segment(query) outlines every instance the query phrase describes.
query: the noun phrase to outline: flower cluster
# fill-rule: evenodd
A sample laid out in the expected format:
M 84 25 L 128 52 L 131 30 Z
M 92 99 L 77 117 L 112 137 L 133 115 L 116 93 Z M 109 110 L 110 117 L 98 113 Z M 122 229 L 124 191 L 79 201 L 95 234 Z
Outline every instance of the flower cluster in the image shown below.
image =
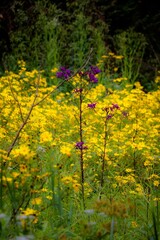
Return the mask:
M 118 104 L 117 103 L 113 103 L 111 107 L 110 108 L 111 111 L 115 110 L 113 109 L 118 109 L 119 111 L 120 108 Z
M 101 70 L 96 66 L 92 66 L 91 65 L 90 70 L 88 73 L 89 78 L 90 82 L 94 83 L 98 83 L 98 79 L 94 76 L 97 74 L 101 72 Z
M 56 73 L 57 78 L 60 78 L 67 79 L 71 76 L 71 72 L 70 69 L 66 69 L 68 68 L 62 66 L 61 68 L 60 66 L 60 71 Z
M 107 116 L 107 120 L 111 119 L 113 116 L 113 114 L 108 114 Z
M 84 142 L 77 142 L 75 146 L 76 149 L 81 149 L 79 150 L 86 149 L 87 149 L 87 146 L 84 146 Z
M 133 89 L 126 85 L 124 89 L 110 89 L 111 94 L 106 95 L 106 86 L 100 83 L 88 90 L 89 73 L 95 75 L 98 71 L 97 67 L 92 67 L 81 76 L 84 80 L 79 76 L 74 76 L 73 82 L 76 89 L 72 92 L 63 93 L 58 91 L 56 98 L 49 97 L 48 92 L 52 92 L 56 86 L 47 86 L 47 80 L 37 70 L 27 71 L 23 62 L 19 73 L 6 72 L 6 76 L 0 77 L 0 101 L 1 115 L 0 140 L 0 161 L 5 164 L 1 173 L 3 196 L 2 194 L 3 211 L 0 215 L 1 219 L 5 212 L 13 212 L 15 203 L 6 205 L 5 202 L 10 202 L 9 195 L 14 194 L 17 206 L 21 206 L 17 212 L 21 216 L 27 231 L 32 231 L 25 221 L 30 220 L 41 225 L 45 215 L 49 213 L 49 217 L 53 218 L 57 216 L 47 207 L 52 206 L 53 199 L 53 185 L 48 183 L 52 178 L 52 170 L 60 177 L 54 183 L 56 189 L 60 189 L 63 196 L 65 211 L 70 211 L 70 200 L 74 200 L 74 208 L 78 208 L 82 189 L 82 180 L 77 159 L 83 154 L 84 164 L 84 194 L 89 213 L 93 208 L 101 219 L 101 214 L 113 215 L 114 208 L 118 211 L 122 201 L 114 203 L 114 199 L 122 199 L 126 204 L 126 195 L 128 198 L 126 208 L 131 203 L 131 211 L 127 209 L 128 216 L 135 207 L 135 203 L 141 201 L 142 205 L 136 204 L 136 211 L 144 213 L 144 206 L 148 197 L 148 185 L 151 189 L 148 204 L 157 204 L 160 199 L 158 195 L 158 187 L 160 187 L 159 166 L 159 127 L 160 123 L 159 104 L 160 89 L 146 94 L 138 82 Z M 32 105 L 37 89 L 37 79 L 39 79 L 39 91 L 37 102 L 47 96 L 47 100 L 35 107 L 29 119 L 9 157 L 4 149 L 8 148 L 16 135 L 20 126 Z M 103 190 L 104 196 L 103 201 L 99 201 L 97 208 L 90 205 L 90 199 L 96 199 L 101 189 L 100 180 L 103 159 L 105 161 L 104 170 L 104 186 Z M 82 127 L 84 143 L 79 134 L 79 99 L 77 95 L 83 92 L 82 112 L 83 116 Z M 57 75 L 67 81 L 70 71 L 62 67 Z M 56 235 L 56 231 L 61 234 L 61 226 L 55 229 L 55 236 L 59 239 L 60 235 Z M 120 212 L 114 217 L 122 216 L 126 213 L 125 210 Z M 112 205 L 105 200 L 105 195 L 107 199 L 113 198 Z M 132 214 L 128 218 L 130 224 L 133 218 Z M 21 197 L 26 195 L 30 196 L 29 200 Z M 113 212 L 107 210 L 110 205 Z M 77 212 L 74 217 L 82 215 Z M 34 232 L 38 229 L 35 224 Z M 141 218 L 137 217 L 141 224 Z M 71 227 L 75 225 L 71 221 Z M 118 234 L 116 238 L 122 238 Z M 84 84 L 78 85 L 79 81 Z M 53 165 L 54 169 L 48 167 Z M 77 225 L 74 229 L 78 230 Z
M 88 103 L 88 108 L 94 109 L 96 107 L 96 103 L 90 103 L 89 105 Z
M 114 115 L 113 113 L 112 113 L 115 109 L 120 110 L 120 108 L 118 104 L 117 103 L 113 103 L 111 107 L 106 107 L 102 110 L 106 111 L 107 115 L 107 120 L 111 119 Z
M 97 74 L 101 72 L 101 70 L 96 66 L 91 66 L 89 71 L 83 72 L 85 73 L 79 72 L 80 77 L 81 76 L 88 76 L 90 82 L 94 83 L 98 83 L 98 79 L 94 76 Z
M 101 70 L 96 66 L 91 66 L 90 68 L 91 72 L 95 75 L 101 72 Z
M 82 92 L 84 90 L 81 88 L 77 88 L 73 91 L 76 93 Z

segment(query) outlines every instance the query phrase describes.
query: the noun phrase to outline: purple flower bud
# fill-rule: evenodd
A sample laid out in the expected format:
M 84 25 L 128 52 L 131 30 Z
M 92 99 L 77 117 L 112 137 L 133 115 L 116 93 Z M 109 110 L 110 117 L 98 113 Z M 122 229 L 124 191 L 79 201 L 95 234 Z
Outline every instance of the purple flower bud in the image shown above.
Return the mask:
M 66 70 L 67 69 L 63 66 L 61 66 L 60 69 L 61 71 L 65 72 Z
M 80 150 L 84 149 L 87 149 L 87 146 L 83 146 L 84 144 L 84 142 L 77 142 L 75 146 L 76 149 L 82 149 Z
M 101 110 L 108 112 L 110 110 L 108 109 L 110 108 L 106 107 Z
M 116 104 L 112 104 L 114 110 L 115 109 L 120 109 L 119 105 L 115 103 Z
M 113 116 L 112 114 L 108 114 L 107 116 L 107 120 L 111 119 Z
M 63 72 L 57 72 L 56 74 L 57 78 L 62 78 L 63 76 Z
M 92 73 L 95 75 L 101 72 L 101 70 L 96 66 L 91 66 L 90 68 Z
M 65 73 L 69 75 L 70 77 L 71 73 L 70 69 L 66 69 Z
M 58 72 L 57 72 L 56 76 L 58 77 L 56 78 L 61 78 L 68 79 L 71 75 L 71 71 L 70 70 L 65 68 L 66 67 L 61 66 L 63 67 L 60 67 L 60 70 L 62 71 Z
M 69 77 L 67 73 L 63 73 L 63 77 L 66 79 Z
M 89 73 L 89 76 L 90 82 L 97 83 L 98 81 L 98 80 L 94 75 L 93 73 Z
M 88 104 L 88 107 L 93 109 L 94 107 L 95 109 L 96 103 L 90 103 L 92 104 Z
M 82 92 L 84 90 L 81 88 L 76 88 L 74 91 L 75 93 Z

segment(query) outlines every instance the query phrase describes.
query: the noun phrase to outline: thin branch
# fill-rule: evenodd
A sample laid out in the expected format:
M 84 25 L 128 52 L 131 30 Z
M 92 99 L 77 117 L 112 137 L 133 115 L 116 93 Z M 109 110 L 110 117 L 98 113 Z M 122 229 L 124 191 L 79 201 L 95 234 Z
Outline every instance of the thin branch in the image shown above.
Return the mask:
M 34 99 L 32 103 L 29 111 L 26 117 L 20 127 L 16 134 L 16 135 L 7 152 L 7 157 L 9 157 L 12 150 L 16 143 L 18 139 L 20 134 L 24 127 L 26 125 L 29 118 L 35 105 L 35 102 L 38 96 L 39 81 L 38 79 L 38 83 L 36 85 L 36 89 Z
M 88 57 L 87 59 L 81 67 L 72 75 L 68 78 L 64 80 L 60 83 L 59 84 L 58 86 L 51 91 L 38 102 L 33 105 L 36 106 L 40 104 L 42 102 L 47 98 L 54 92 L 62 85 L 66 82 L 73 78 L 75 76 L 82 70 L 85 68 L 89 61 L 91 57 L 92 51 L 93 53 L 93 48 L 91 48 L 90 53 L 89 51 Z
M 24 123 L 24 119 L 21 107 L 20 103 L 17 97 L 14 92 L 13 88 L 11 84 L 11 82 L 9 82 L 10 86 L 10 89 L 13 97 L 15 101 L 16 102 L 17 102 L 20 114 L 22 120 Z
M 92 47 L 90 51 L 87 59 L 84 63 L 72 76 L 67 79 L 62 81 L 59 85 L 45 96 L 38 102 L 36 104 L 36 100 L 38 96 L 39 82 L 40 77 L 38 78 L 38 82 L 36 86 L 36 90 L 34 99 L 32 103 L 29 111 L 26 117 L 20 127 L 16 134 L 16 135 L 7 152 L 7 156 L 9 157 L 11 152 L 17 141 L 19 137 L 21 132 L 27 123 L 30 116 L 32 112 L 34 107 L 38 105 L 42 102 L 47 98 L 62 85 L 67 81 L 72 78 L 84 68 L 85 68 L 85 67 L 88 63 L 91 57 L 92 51 L 93 53 L 93 49 Z

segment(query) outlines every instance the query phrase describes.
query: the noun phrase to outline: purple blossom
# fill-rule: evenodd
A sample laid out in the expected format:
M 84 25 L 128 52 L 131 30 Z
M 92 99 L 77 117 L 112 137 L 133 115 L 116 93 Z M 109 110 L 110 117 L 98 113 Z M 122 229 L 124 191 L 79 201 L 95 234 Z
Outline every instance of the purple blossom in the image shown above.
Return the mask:
M 112 114 L 108 114 L 107 116 L 107 120 L 111 119 L 113 116 Z
M 101 72 L 101 70 L 96 66 L 91 66 L 90 68 L 92 73 L 95 75 Z
M 90 72 L 88 75 L 89 75 L 90 82 L 97 83 L 98 81 L 98 80 L 93 73 Z
M 91 103 L 87 105 L 89 106 L 88 107 L 93 109 L 94 107 L 95 109 L 96 103 Z
M 101 72 L 101 70 L 96 66 L 90 66 L 90 67 L 89 71 L 81 72 L 80 70 L 79 74 L 81 77 L 86 76 L 88 76 L 90 81 L 90 82 L 94 83 L 98 83 L 98 79 L 94 76 L 97 74 Z
M 124 111 L 122 113 L 124 117 L 127 117 L 128 116 L 128 112 Z
M 84 90 L 81 88 L 76 88 L 74 91 L 75 93 L 82 92 Z
M 119 105 L 115 103 L 114 105 L 113 103 L 111 108 L 110 106 L 110 110 L 113 111 L 115 109 L 120 109 Z
M 107 107 L 103 108 L 103 110 L 104 111 L 108 112 L 110 110 L 108 109 L 110 108 Z
M 63 78 L 63 72 L 57 72 L 56 74 L 57 78 Z
M 75 146 L 76 149 L 82 149 L 80 150 L 84 149 L 87 149 L 87 146 L 83 146 L 84 144 L 84 142 L 77 142 Z
M 66 69 L 66 68 L 62 66 L 61 68 L 60 66 L 60 71 L 56 73 L 57 78 L 62 78 L 67 79 L 71 76 L 71 72 L 70 69 Z
M 115 103 L 116 104 L 112 104 L 114 109 L 120 109 L 119 105 Z
M 66 71 L 66 68 L 63 66 L 61 66 L 60 69 L 62 72 Z

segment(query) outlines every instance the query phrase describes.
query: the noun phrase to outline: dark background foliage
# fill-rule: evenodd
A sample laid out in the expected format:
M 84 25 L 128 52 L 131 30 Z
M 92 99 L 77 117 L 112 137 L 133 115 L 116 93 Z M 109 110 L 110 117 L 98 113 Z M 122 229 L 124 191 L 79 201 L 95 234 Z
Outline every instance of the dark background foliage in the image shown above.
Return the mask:
M 14 70 L 15 61 L 20 58 L 28 62 L 31 67 L 39 67 L 46 68 L 53 65 L 52 59 L 60 64 L 71 65 L 76 67 L 81 64 L 83 57 L 77 53 L 79 47 L 79 52 L 86 53 L 91 46 L 95 49 L 103 42 L 106 48 L 111 50 L 116 53 L 117 49 L 114 40 L 115 35 L 131 28 L 135 31 L 143 34 L 147 43 L 141 69 L 141 74 L 145 74 L 147 79 L 153 78 L 159 65 L 160 57 L 160 44 L 159 40 L 160 32 L 160 14 L 158 1 L 136 0 L 67 0 L 63 1 L 55 0 L 0 0 L 0 64 L 1 74 L 3 74 L 4 70 L 9 68 Z M 51 53 L 50 46 L 52 35 L 44 35 L 46 25 L 49 33 L 53 23 L 54 32 L 53 33 L 56 37 L 54 44 L 60 51 Z M 77 29 L 79 26 L 81 34 L 79 37 Z M 81 37 L 81 42 L 78 46 L 76 44 Z M 100 55 L 100 50 L 96 50 L 95 53 Z M 76 42 L 73 44 L 73 37 Z M 97 61 L 96 57 L 92 60 Z M 82 32 L 83 28 L 86 32 Z

